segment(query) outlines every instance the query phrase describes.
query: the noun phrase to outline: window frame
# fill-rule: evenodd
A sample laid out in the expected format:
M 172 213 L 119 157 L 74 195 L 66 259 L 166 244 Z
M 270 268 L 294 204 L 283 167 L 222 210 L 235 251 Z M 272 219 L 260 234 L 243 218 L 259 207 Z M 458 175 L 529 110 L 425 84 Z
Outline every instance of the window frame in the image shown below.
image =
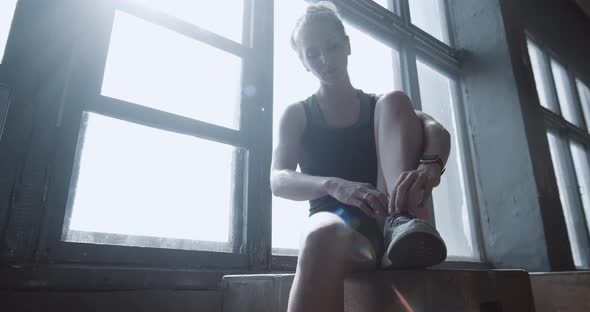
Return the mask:
M 272 64 L 267 61 L 272 50 L 272 34 L 264 31 L 272 21 L 272 0 L 244 0 L 244 11 L 242 43 L 238 43 L 192 24 L 154 9 L 143 7 L 137 1 L 113 0 L 97 4 L 96 13 L 97 25 L 90 25 L 87 35 L 78 42 L 68 61 L 68 80 L 58 123 L 57 148 L 53 163 L 51 181 L 47 190 L 47 213 L 44 219 L 35 256 L 40 262 L 69 264 L 84 263 L 107 265 L 123 264 L 141 266 L 204 269 L 264 269 L 268 267 L 268 258 L 259 255 L 269 253 L 270 229 L 270 193 L 258 191 L 269 187 L 268 183 L 271 143 L 271 136 L 267 134 L 272 124 L 272 69 Z M 82 115 L 86 111 L 156 128 L 232 145 L 248 151 L 235 159 L 234 202 L 231 230 L 233 238 L 231 253 L 196 250 L 186 250 L 64 242 L 61 238 L 71 180 L 75 179 L 76 153 L 81 127 Z M 115 14 L 119 10 L 171 30 L 242 58 L 242 73 L 240 109 L 240 129 L 234 130 L 101 95 L 101 87 Z M 247 87 L 253 87 L 258 91 L 253 95 L 245 96 L 243 90 Z

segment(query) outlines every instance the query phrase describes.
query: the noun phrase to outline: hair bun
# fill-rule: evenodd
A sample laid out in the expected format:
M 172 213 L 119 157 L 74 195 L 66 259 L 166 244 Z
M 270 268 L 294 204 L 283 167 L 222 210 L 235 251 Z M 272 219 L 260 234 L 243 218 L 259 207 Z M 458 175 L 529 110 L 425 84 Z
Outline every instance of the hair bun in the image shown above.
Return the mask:
M 297 21 L 293 31 L 291 35 L 291 45 L 295 50 L 297 44 L 296 39 L 297 35 L 301 29 L 306 25 L 314 21 L 329 21 L 334 23 L 343 36 L 346 36 L 346 32 L 343 24 L 341 20 L 336 7 L 332 2 L 328 1 L 320 1 L 309 4 L 306 8 L 304 13 Z M 294 1 L 292 0 L 284 0 L 287 1 Z

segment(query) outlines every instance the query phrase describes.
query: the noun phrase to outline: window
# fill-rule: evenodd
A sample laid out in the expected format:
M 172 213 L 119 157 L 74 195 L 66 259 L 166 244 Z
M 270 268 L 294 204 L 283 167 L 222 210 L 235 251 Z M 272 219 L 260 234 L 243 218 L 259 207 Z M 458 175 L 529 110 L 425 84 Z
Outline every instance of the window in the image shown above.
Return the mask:
M 573 73 L 568 70 L 566 65 L 558 61 L 541 48 L 540 45 L 527 38 L 528 51 L 539 101 L 545 114 L 547 129 L 547 136 L 561 203 L 564 215 L 574 263 L 577 268 L 590 268 L 590 235 L 588 226 L 590 219 L 588 218 L 590 209 L 589 184 L 588 146 L 590 146 L 590 137 L 586 129 L 590 116 L 588 90 L 585 84 L 575 77 Z
M 437 39 L 448 44 L 449 42 L 446 18 L 445 0 L 409 0 L 409 5 L 410 15 L 412 23 Z
M 535 43 L 530 40 L 527 40 L 527 44 L 537 92 L 540 104 L 544 107 L 556 113 L 559 113 L 555 97 L 553 94 L 552 83 L 550 72 L 550 68 L 548 65 L 545 55 Z
M 148 127 L 92 113 L 84 113 L 85 127 L 79 146 L 79 167 L 74 196 L 70 197 L 71 215 L 64 229 L 65 241 L 182 249 L 199 249 L 204 247 L 191 242 L 196 241 L 219 242 L 208 247 L 217 251 L 231 251 L 229 244 L 231 203 L 232 159 L 235 148 L 227 145 Z
M 433 117 L 451 133 L 451 153 L 447 162 L 445 174 L 441 177 L 441 184 L 433 190 L 433 201 L 436 226 L 447 244 L 448 254 L 451 257 L 472 259 L 476 257 L 473 245 L 471 211 L 466 196 L 466 189 L 464 179 L 462 153 L 459 142 L 457 125 L 455 121 L 456 115 L 452 89 L 454 82 L 429 66 L 418 60 L 417 64 L 422 110 Z
M 581 205 L 577 184 L 571 162 L 571 157 L 567 154 L 568 149 L 565 141 L 551 131 L 547 134 L 549 143 L 552 161 L 553 163 L 559 191 L 560 199 L 563 209 L 574 262 L 575 266 L 579 268 L 587 268 L 589 264 L 588 252 L 589 244 L 587 230 L 583 229 L 584 219 L 580 213 Z M 578 144 L 574 144 L 570 146 L 577 157 L 581 156 Z M 581 167 L 581 162 L 577 164 Z
M 7 42 L 12 22 L 15 9 L 16 8 L 17 0 L 5 0 L 0 3 L 0 63 L 2 63 Z
M 275 35 L 274 76 L 274 136 L 276 145 L 278 122 L 287 105 L 305 99 L 317 90 L 317 80 L 309 73 L 305 71 L 298 56 L 291 48 L 289 39 L 296 20 L 304 10 L 306 4 L 302 1 L 294 1 L 275 6 Z M 344 24 L 351 43 L 352 54 L 349 58 L 349 72 L 353 86 L 366 92 L 380 94 L 401 88 L 399 80 L 394 74 L 399 73 L 399 54 L 395 51 L 349 24 Z M 273 196 L 273 248 L 275 254 L 286 254 L 295 255 L 299 246 L 299 238 L 308 216 L 309 203 L 291 201 Z
M 384 8 L 388 9 L 392 11 L 396 11 L 395 10 L 393 6 L 393 4 L 398 0 L 373 0 L 374 2 L 378 4 Z
M 587 227 L 590 223 L 590 167 L 588 149 L 584 147 L 581 143 L 574 141 L 570 141 L 570 150 L 571 152 L 576 175 L 578 188 L 581 199 L 585 217 Z
M 223 0 L 202 2 L 201 1 L 181 0 L 166 1 L 158 0 L 137 0 L 148 7 L 160 11 L 197 26 L 207 29 L 215 33 L 239 43 L 242 43 L 242 31 L 244 8 L 244 1 Z
M 94 255 L 91 260 L 103 263 L 147 263 L 204 267 L 244 267 L 248 266 L 249 240 L 259 240 L 258 234 L 244 231 L 246 222 L 255 228 L 255 217 L 264 205 L 249 192 L 259 191 L 265 183 L 257 174 L 264 173 L 268 164 L 263 158 L 264 150 L 270 150 L 270 134 L 266 144 L 253 139 L 269 132 L 272 120 L 264 115 L 271 102 L 256 78 L 265 71 L 264 52 L 259 43 L 270 41 L 265 23 L 258 23 L 258 14 L 268 14 L 263 4 L 254 12 L 244 12 L 244 1 L 218 2 L 207 4 L 190 1 L 115 1 L 96 4 L 96 10 L 114 13 L 97 15 L 112 20 L 95 22 L 96 33 L 106 33 L 103 25 L 110 25 L 109 37 L 91 42 L 92 55 L 82 53 L 77 57 L 93 65 L 76 68 L 73 72 L 89 80 L 74 82 L 70 89 L 76 91 L 77 100 L 70 102 L 63 126 L 79 132 L 63 145 L 63 156 L 74 161 L 58 180 L 63 181 L 66 197 L 54 205 L 63 209 L 57 242 L 51 248 L 58 259 L 81 261 L 88 254 Z M 159 255 L 158 259 L 148 257 L 150 253 Z M 187 257 L 174 257 L 180 253 Z M 96 60 L 97 55 L 105 58 Z
M 590 89 L 587 84 L 584 84 L 581 80 L 577 79 L 576 79 L 576 84 L 580 101 L 581 107 L 583 112 L 584 118 L 586 121 L 587 125 L 590 124 Z
M 238 129 L 238 111 L 240 96 L 241 59 L 237 56 L 218 49 L 165 28 L 151 23 L 123 12 L 116 12 L 102 88 L 103 95 L 192 118 L 234 129 Z M 221 93 L 224 97 L 220 98 Z
M 551 66 L 555 84 L 558 99 L 563 117 L 568 121 L 581 128 L 584 127 L 582 118 L 582 114 L 575 100 L 575 92 L 573 84 L 565 67 L 554 59 L 551 59 Z

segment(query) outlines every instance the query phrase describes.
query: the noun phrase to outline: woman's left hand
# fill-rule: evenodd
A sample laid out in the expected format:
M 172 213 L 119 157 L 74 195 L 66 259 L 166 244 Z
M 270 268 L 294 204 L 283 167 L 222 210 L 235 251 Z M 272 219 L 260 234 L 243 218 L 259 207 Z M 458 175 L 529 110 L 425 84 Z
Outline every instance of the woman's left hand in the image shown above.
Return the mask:
M 399 212 L 406 213 L 411 213 L 415 214 L 416 210 L 420 210 L 430 197 L 432 193 L 432 189 L 439 185 L 441 176 L 441 167 L 437 164 L 420 164 L 416 170 L 402 172 L 395 184 L 391 194 L 388 209 L 390 214 L 396 213 L 396 207 Z

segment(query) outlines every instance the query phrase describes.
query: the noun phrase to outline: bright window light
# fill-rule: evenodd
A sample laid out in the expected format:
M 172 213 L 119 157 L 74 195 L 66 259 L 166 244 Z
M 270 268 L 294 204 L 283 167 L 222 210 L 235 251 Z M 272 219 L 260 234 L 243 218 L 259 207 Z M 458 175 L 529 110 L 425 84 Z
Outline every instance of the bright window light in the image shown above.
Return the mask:
M 346 23 L 346 29 L 351 41 L 351 54 L 349 58 L 349 73 L 353 86 L 363 90 L 367 93 L 383 94 L 395 90 L 401 90 L 401 79 L 399 57 L 399 53 L 395 50 L 390 48 L 363 32 Z
M 556 113 L 559 113 L 559 109 L 555 100 L 551 93 L 552 84 L 551 80 L 549 67 L 546 61 L 544 52 L 534 43 L 530 40 L 527 39 L 527 46 L 535 83 L 539 101 L 542 106 Z
M 234 41 L 240 43 L 242 42 L 243 6 L 244 0 L 224 0 L 206 1 L 184 0 L 135 0 L 142 4 L 154 9 L 158 10 L 198 26 L 209 30 Z
M 305 99 L 314 93 L 319 86 L 316 78 L 310 73 L 305 70 L 297 54 L 290 46 L 290 36 L 297 19 L 304 11 L 306 5 L 305 1 L 282 1 L 275 5 L 274 52 L 274 73 L 273 146 L 276 146 L 278 133 L 278 123 L 285 109 L 288 105 Z M 399 88 L 397 76 L 399 65 L 399 56 L 397 52 L 349 25 L 345 26 L 351 41 L 352 54 L 349 58 L 349 72 L 353 85 L 368 93 L 384 93 Z M 304 227 L 309 213 L 309 205 L 307 201 L 303 202 L 292 201 L 273 196 L 273 224 L 272 239 L 273 253 L 295 255 L 299 246 L 300 234 Z
M 319 84 L 304 68 L 300 61 L 296 52 L 290 46 L 290 36 L 297 19 L 306 6 L 305 1 L 282 1 L 274 5 L 274 48 L 273 121 L 273 150 L 277 143 L 279 121 L 286 107 L 290 104 L 303 100 L 317 90 Z M 307 202 L 287 200 L 273 195 L 272 200 L 272 245 L 274 254 L 290 254 L 295 255 L 299 245 L 300 234 L 304 227 L 309 213 L 309 206 Z
M 12 23 L 13 18 L 15 9 L 16 8 L 17 0 L 4 0 L 0 2 L 0 64 L 2 61 L 4 56 L 5 48 L 7 43 L 8 37 Z
M 391 10 L 391 7 L 390 9 L 389 4 L 390 0 L 372 0 L 376 3 L 387 9 Z M 395 1 L 397 0 L 393 0 Z
M 570 149 L 576 174 L 578 185 L 579 192 L 582 202 L 582 204 L 587 225 L 590 225 L 590 164 L 588 156 L 589 156 L 587 149 L 581 144 L 575 141 L 570 141 Z
M 447 244 L 449 257 L 473 259 L 476 257 L 472 229 L 472 224 L 470 210 L 467 200 L 463 169 L 463 162 L 460 148 L 451 88 L 452 81 L 448 78 L 422 62 L 418 61 L 417 64 L 422 110 L 430 115 L 445 127 L 451 133 L 451 153 L 446 165 L 446 170 L 441 179 L 440 185 L 433 190 L 433 200 L 436 226 Z
M 571 192 L 576 189 L 577 182 L 568 173 L 568 161 L 563 153 L 567 148 L 566 144 L 560 137 L 549 131 L 547 135 L 553 166 L 559 192 L 560 201 L 562 206 L 572 254 L 574 263 L 576 267 L 585 267 L 589 259 L 586 259 L 581 244 L 583 243 L 577 233 L 579 233 L 577 226 L 580 222 L 575 218 L 576 212 L 579 208 L 579 199 L 574 195 L 578 192 Z M 574 144 L 573 156 L 580 156 Z
M 582 114 L 578 107 L 574 97 L 575 91 L 573 83 L 569 76 L 568 72 L 564 66 L 555 60 L 551 58 L 551 67 L 554 78 L 556 90 L 562 114 L 564 118 L 579 127 L 583 127 Z
M 434 37 L 448 44 L 449 42 L 447 32 L 447 28 L 445 14 L 445 0 L 409 0 L 410 15 L 412 23 Z
M 583 111 L 584 116 L 586 123 L 587 129 L 590 129 L 590 88 L 580 80 L 576 78 L 576 84 L 581 106 Z
M 65 220 L 64 240 L 151 247 L 190 249 L 204 249 L 193 241 L 223 242 L 227 248 L 215 248 L 227 252 L 230 232 L 232 200 L 233 164 L 234 147 L 223 144 L 165 131 L 92 113 L 85 113 L 86 122 L 78 143 L 77 162 L 72 181 L 69 202 L 70 218 Z M 189 244 L 177 244 L 175 240 L 185 242 Z
M 102 87 L 102 95 L 142 105 L 233 129 L 238 129 L 241 74 L 241 58 L 123 12 L 116 12 Z

